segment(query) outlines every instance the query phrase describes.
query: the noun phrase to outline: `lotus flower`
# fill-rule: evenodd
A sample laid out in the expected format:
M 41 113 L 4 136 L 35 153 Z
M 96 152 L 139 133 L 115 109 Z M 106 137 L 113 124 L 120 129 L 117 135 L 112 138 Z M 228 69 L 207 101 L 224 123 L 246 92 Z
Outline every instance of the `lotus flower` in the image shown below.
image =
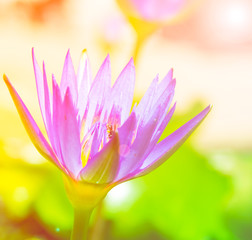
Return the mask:
M 42 72 L 32 51 L 34 69 L 39 103 L 45 127 L 49 141 L 44 136 L 22 100 L 5 75 L 4 79 L 27 132 L 38 151 L 62 171 L 66 180 L 66 186 L 69 197 L 74 206 L 87 205 L 94 207 L 106 194 L 111 188 L 120 183 L 149 173 L 168 159 L 182 144 L 202 121 L 210 110 L 210 105 L 196 116 L 162 141 L 158 143 L 159 138 L 173 115 L 175 108 L 175 104 L 170 108 L 174 94 L 175 82 L 172 69 L 159 84 L 158 77 L 156 77 L 139 103 L 132 107 L 135 77 L 135 70 L 132 58 L 122 71 L 112 87 L 111 86 L 110 58 L 107 56 L 92 82 L 88 59 L 85 50 L 82 54 L 77 74 L 74 69 L 69 51 L 66 56 L 60 86 L 52 75 L 52 93 L 49 91 L 44 63 Z

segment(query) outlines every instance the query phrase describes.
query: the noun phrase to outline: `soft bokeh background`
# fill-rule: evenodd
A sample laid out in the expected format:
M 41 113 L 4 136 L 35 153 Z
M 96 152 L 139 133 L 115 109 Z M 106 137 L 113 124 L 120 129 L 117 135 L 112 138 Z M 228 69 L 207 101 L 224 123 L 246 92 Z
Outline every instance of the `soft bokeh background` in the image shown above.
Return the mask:
M 122 0 L 0 0 L 0 74 L 6 73 L 9 77 L 38 122 L 42 125 L 37 99 L 31 57 L 31 48 L 35 47 L 36 56 L 39 62 L 45 61 L 48 74 L 54 73 L 59 80 L 65 55 L 69 47 L 76 69 L 82 48 L 87 48 L 94 75 L 108 52 L 111 56 L 112 74 L 114 80 L 132 55 L 136 53 L 134 49 L 138 48 L 136 63 L 137 80 L 135 94 L 136 102 L 141 97 L 154 77 L 159 73 L 161 78 L 173 67 L 177 83 L 176 92 L 177 110 L 175 116 L 162 136 L 164 137 L 189 119 L 209 103 L 213 104 L 213 110 L 191 139 L 161 167 L 148 176 L 120 185 L 111 192 L 93 216 L 93 224 L 90 232 L 92 240 L 106 239 L 119 240 L 129 239 L 182 240 L 252 240 L 252 54 L 252 2 L 248 0 L 205 0 L 194 2 L 182 13 L 161 23 L 150 20 L 141 22 L 140 27 L 133 21 L 126 8 L 130 1 Z M 72 209 L 66 197 L 60 173 L 37 153 L 26 134 L 3 81 L 0 82 L 0 239 L 53 239 L 69 239 L 73 216 Z M 145 35 L 140 47 L 136 45 L 138 37 Z

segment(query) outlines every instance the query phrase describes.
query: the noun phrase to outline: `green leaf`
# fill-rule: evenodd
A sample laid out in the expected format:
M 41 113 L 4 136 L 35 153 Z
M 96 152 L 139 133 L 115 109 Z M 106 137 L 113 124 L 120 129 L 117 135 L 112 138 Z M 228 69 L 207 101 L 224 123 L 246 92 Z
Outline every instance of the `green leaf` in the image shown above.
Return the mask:
M 64 235 L 70 234 L 70 231 L 72 227 L 73 219 L 73 210 L 71 205 L 66 195 L 62 177 L 60 173 L 55 171 L 46 181 L 43 190 L 42 188 L 40 194 L 35 204 L 35 209 L 39 217 L 44 223 L 45 226 L 54 234 L 59 236 Z

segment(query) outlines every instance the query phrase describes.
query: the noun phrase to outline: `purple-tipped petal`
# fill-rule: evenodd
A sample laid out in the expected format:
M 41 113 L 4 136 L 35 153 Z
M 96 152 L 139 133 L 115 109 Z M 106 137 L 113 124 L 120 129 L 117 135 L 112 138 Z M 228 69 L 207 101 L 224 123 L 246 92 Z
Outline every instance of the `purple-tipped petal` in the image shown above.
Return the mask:
M 76 76 L 74 68 L 70 54 L 70 51 L 68 50 L 65 60 L 62 74 L 60 86 L 62 96 L 64 96 L 68 88 L 69 88 L 73 99 L 73 103 L 76 104 L 77 102 L 78 95 L 77 84 Z
M 65 170 L 59 162 L 55 154 L 46 140 L 40 130 L 30 113 L 20 97 L 10 82 L 7 76 L 5 75 L 4 74 L 3 78 L 7 86 L 12 98 L 15 105 L 17 109 L 23 124 L 30 138 L 34 145 L 37 149 L 43 156 L 49 160 L 59 168 L 65 172 L 67 172 Z
M 183 144 L 196 128 L 197 128 L 207 115 L 211 109 L 211 106 L 209 106 L 206 108 L 196 116 L 181 127 L 171 134 L 169 136 L 159 143 L 156 146 L 153 150 L 145 160 L 143 164 L 140 168 L 136 173 L 135 177 L 142 176 L 150 172 L 159 166 L 164 162 Z
M 117 133 L 114 133 L 110 141 L 103 147 L 101 151 L 96 154 L 93 158 L 89 160 L 85 167 L 80 171 L 79 175 L 79 179 L 85 181 L 87 181 L 93 183 L 101 183 L 99 184 L 107 183 L 111 183 L 114 179 L 117 173 L 119 161 L 119 156 L 118 152 L 119 148 L 119 138 Z

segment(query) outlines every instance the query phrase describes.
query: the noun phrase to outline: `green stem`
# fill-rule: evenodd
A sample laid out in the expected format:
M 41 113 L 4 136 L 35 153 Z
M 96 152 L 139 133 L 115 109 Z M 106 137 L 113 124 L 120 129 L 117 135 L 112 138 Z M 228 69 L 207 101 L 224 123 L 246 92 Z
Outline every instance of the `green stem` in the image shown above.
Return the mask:
M 74 212 L 74 221 L 73 228 L 71 236 L 71 240 L 87 240 L 88 238 L 88 229 L 90 217 L 93 210 L 94 209 L 75 209 Z
M 103 201 L 101 201 L 98 205 L 96 209 L 97 209 L 96 214 L 94 220 L 94 224 L 91 230 L 90 235 L 90 240 L 99 240 L 103 239 L 104 234 L 105 226 L 105 222 L 103 218 L 102 219 L 102 215 Z

